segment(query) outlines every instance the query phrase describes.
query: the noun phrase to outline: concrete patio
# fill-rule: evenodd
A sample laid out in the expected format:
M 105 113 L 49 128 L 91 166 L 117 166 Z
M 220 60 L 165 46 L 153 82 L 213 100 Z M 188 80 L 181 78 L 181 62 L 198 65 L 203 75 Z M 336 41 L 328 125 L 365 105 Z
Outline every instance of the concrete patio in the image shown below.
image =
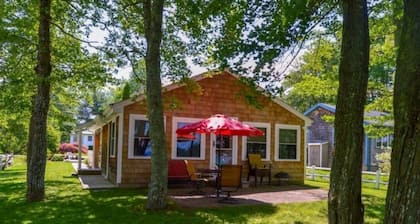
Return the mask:
M 78 177 L 82 187 L 82 189 L 90 189 L 88 190 L 97 189 L 106 189 L 114 188 L 118 187 L 107 180 L 101 175 L 80 175 L 79 173 Z M 95 172 L 99 170 L 97 169 L 89 169 L 86 165 L 82 163 L 82 168 L 81 166 L 83 172 L 79 172 L 82 173 L 90 173 L 86 171 L 92 170 L 90 171 Z M 76 159 L 75 161 L 71 161 L 72 165 L 76 172 L 77 174 L 78 172 L 78 162 Z
M 236 192 L 232 193 L 232 198 L 236 199 L 231 204 L 219 203 L 219 198 L 216 198 L 213 188 L 206 188 L 203 190 L 209 193 L 205 195 L 188 195 L 188 189 L 169 189 L 168 191 L 171 199 L 178 205 L 185 208 L 210 208 L 230 206 L 252 205 L 267 204 L 273 205 L 278 204 L 287 203 L 308 202 L 326 200 L 328 197 L 328 193 L 326 190 L 297 185 L 279 186 L 267 186 L 253 187 L 240 189 Z
M 102 176 L 100 175 L 80 175 L 78 176 L 80 183 L 81 181 L 82 189 L 90 189 L 88 190 L 97 189 L 105 189 L 116 188 L 117 186 L 111 183 Z

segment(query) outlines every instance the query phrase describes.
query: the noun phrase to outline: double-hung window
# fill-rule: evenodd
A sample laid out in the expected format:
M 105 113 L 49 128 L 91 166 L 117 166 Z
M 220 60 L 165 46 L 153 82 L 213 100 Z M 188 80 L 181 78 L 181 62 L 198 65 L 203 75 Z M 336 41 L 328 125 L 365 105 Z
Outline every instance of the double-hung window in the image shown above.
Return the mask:
M 205 153 L 205 134 L 193 133 L 190 135 L 180 136 L 175 133 L 177 129 L 189 124 L 199 121 L 201 119 L 188 118 L 178 117 L 174 117 L 172 127 L 173 127 L 172 134 L 172 159 L 204 159 Z
M 288 125 L 276 124 L 276 139 L 275 156 L 275 160 L 298 161 L 300 160 L 300 126 L 294 125 Z
M 269 160 L 270 158 L 270 123 L 263 123 L 247 122 L 243 122 L 245 123 L 256 128 L 257 128 L 263 132 L 264 134 L 263 136 L 243 137 L 242 148 L 243 153 L 242 154 L 242 159 L 245 160 L 247 159 L 247 155 L 251 153 L 254 154 L 260 154 L 262 159 L 265 160 Z
M 137 115 L 131 114 L 129 121 L 130 121 L 129 126 L 129 158 L 148 158 L 152 155 L 152 151 L 150 139 L 150 123 L 145 115 Z
M 109 149 L 110 157 L 115 157 L 116 138 L 116 125 L 115 121 L 113 121 L 108 124 L 109 135 L 108 136 L 108 145 Z

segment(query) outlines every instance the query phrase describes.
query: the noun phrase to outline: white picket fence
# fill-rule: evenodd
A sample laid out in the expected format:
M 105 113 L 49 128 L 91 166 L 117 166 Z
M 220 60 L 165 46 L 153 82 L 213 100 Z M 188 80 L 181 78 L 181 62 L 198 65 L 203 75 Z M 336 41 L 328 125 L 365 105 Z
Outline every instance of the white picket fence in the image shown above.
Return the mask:
M 388 182 L 381 181 L 381 176 L 387 176 L 389 175 L 385 173 L 381 173 L 379 169 L 376 172 L 362 171 L 362 174 L 376 175 L 374 180 L 368 179 L 362 179 L 362 182 L 369 183 L 375 183 L 375 188 L 378 189 L 379 189 L 381 184 L 387 186 L 388 184 Z M 306 167 L 307 169 L 306 176 L 309 177 L 310 180 L 315 180 L 315 177 L 319 177 L 324 178 L 329 180 L 330 176 L 329 175 L 319 174 L 316 173 L 316 170 L 322 170 L 331 171 L 331 168 L 328 168 L 311 166 L 310 167 Z

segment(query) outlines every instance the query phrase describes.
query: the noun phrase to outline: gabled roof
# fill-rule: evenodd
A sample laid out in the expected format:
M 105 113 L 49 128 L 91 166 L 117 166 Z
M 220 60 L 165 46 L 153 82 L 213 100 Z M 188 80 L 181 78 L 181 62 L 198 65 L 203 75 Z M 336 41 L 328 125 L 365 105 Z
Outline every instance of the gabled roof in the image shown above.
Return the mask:
M 386 112 L 371 110 L 373 111 L 364 112 L 364 123 L 367 124 L 378 124 L 378 121 L 375 120 L 375 118 L 389 116 L 390 114 Z M 304 113 L 305 116 L 307 116 L 315 110 L 319 108 L 322 108 L 331 112 L 335 114 L 336 110 L 336 107 L 337 106 L 324 103 L 317 103 L 306 111 Z M 387 121 L 380 125 L 387 126 L 393 126 L 393 121 Z
M 335 113 L 336 109 L 335 105 L 332 105 L 324 103 L 317 103 L 306 111 L 304 113 L 305 116 L 309 115 L 311 113 L 315 110 L 319 108 L 322 108 L 329 111 L 333 113 Z
M 121 112 L 124 107 L 138 101 L 144 99 L 144 95 L 140 95 L 135 98 L 133 98 L 110 104 L 108 108 L 104 111 L 104 116 L 107 117 L 115 113 Z M 309 126 L 312 122 L 312 120 L 291 106 L 289 105 L 279 98 L 275 97 L 277 98 L 272 98 L 273 102 L 281 106 L 304 121 L 305 122 L 305 126 Z M 211 78 L 220 74 L 228 74 L 237 79 L 239 79 L 239 76 L 234 74 L 228 70 L 220 71 L 210 71 L 206 72 L 196 75 L 192 76 L 191 79 L 197 82 L 207 78 Z M 162 91 L 165 92 L 169 91 L 185 86 L 185 83 L 171 83 L 173 84 L 166 85 L 162 87 Z M 264 89 L 261 87 L 257 87 L 261 90 Z

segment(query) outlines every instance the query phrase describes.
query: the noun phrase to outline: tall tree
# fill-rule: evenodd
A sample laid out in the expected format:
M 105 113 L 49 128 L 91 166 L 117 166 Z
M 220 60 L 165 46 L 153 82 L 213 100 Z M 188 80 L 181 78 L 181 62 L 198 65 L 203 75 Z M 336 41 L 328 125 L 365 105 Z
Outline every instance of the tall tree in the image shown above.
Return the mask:
M 420 1 L 412 0 L 405 0 L 402 30 L 400 34 L 395 83 L 394 99 L 393 103 L 394 107 L 394 121 L 395 119 L 393 150 L 391 154 L 391 166 L 390 181 L 387 194 L 385 217 L 384 223 L 420 223 L 420 157 L 420 13 Z
M 368 27 L 367 4 L 366 0 L 342 0 L 341 5 L 343 13 L 343 24 L 341 53 L 339 71 L 339 85 L 335 121 L 335 151 L 333 158 L 328 204 L 328 213 L 329 223 L 363 223 L 363 215 L 364 211 L 361 199 L 361 178 L 363 147 L 363 116 L 366 99 L 369 59 L 369 36 Z
M 32 116 L 30 122 L 29 138 L 27 151 L 28 155 L 27 191 L 27 201 L 39 201 L 43 199 L 45 194 L 44 180 L 46 163 L 47 141 L 47 118 L 50 100 L 50 85 L 51 63 L 50 22 L 50 14 L 51 4 L 50 0 L 40 0 L 39 9 L 38 49 L 37 64 L 35 70 L 37 77 L 37 93 L 33 100 Z
M 161 209 L 166 207 L 167 179 L 167 153 L 164 129 L 163 108 L 162 97 L 160 60 L 161 56 L 162 26 L 164 0 L 145 0 L 143 6 L 143 10 L 145 35 L 147 43 L 147 48 L 145 60 L 146 64 L 146 90 L 148 114 L 150 125 L 150 135 L 153 152 L 151 158 L 151 165 L 152 169 L 151 174 L 151 181 L 149 187 L 147 206 L 148 209 Z

